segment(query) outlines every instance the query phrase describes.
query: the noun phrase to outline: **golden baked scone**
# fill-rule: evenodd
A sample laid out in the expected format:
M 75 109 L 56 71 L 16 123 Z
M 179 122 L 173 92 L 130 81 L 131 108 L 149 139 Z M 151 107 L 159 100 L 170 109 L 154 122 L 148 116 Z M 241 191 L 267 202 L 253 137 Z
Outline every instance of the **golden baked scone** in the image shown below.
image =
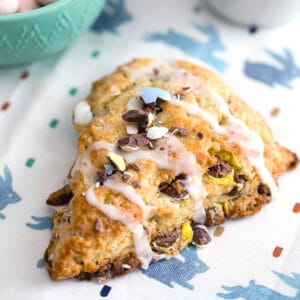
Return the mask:
M 177 61 L 165 63 L 149 59 L 136 59 L 129 64 L 119 67 L 117 71 L 95 83 L 88 98 L 77 105 L 74 111 L 74 125 L 80 132 L 77 158 L 70 172 L 69 185 L 51 195 L 47 201 L 49 205 L 59 207 L 53 218 L 54 226 L 51 240 L 44 257 L 51 278 L 56 280 L 76 276 L 82 279 L 88 279 L 95 276 L 103 280 L 130 272 L 139 267 L 147 268 L 150 262 L 175 255 L 191 242 L 200 246 L 208 243 L 210 239 L 204 225 L 215 225 L 224 222 L 226 218 L 234 218 L 252 215 L 271 199 L 277 188 L 276 181 L 280 174 L 296 166 L 298 160 L 296 155 L 277 143 L 260 115 L 239 98 L 210 71 L 185 61 Z

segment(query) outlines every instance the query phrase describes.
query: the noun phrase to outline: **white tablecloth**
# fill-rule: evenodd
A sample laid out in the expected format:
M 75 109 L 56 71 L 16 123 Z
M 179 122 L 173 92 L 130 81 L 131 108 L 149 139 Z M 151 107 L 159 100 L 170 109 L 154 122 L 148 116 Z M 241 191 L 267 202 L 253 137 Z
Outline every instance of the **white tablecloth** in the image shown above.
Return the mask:
M 136 299 L 140 300 L 153 299 L 263 299 L 300 299 L 300 214 L 299 169 L 284 175 L 279 180 L 280 188 L 276 198 L 253 217 L 227 222 L 222 235 L 214 236 L 215 227 L 210 229 L 214 240 L 208 247 L 201 249 L 189 248 L 183 251 L 181 256 L 162 262 L 146 271 L 137 271 L 127 276 L 110 281 L 105 285 L 94 282 L 81 282 L 73 279 L 56 282 L 51 281 L 41 259 L 50 237 L 51 213 L 44 203 L 49 193 L 62 186 L 75 156 L 76 143 L 78 136 L 72 126 L 72 109 L 79 100 L 86 96 L 93 81 L 134 57 L 186 58 L 213 69 L 248 102 L 261 112 L 267 120 L 277 139 L 283 144 L 300 154 L 300 68 L 299 20 L 284 26 L 272 29 L 250 28 L 239 28 L 224 22 L 206 11 L 201 1 L 193 0 L 162 1 L 110 0 L 104 13 L 91 30 L 85 33 L 64 53 L 32 65 L 0 69 L 0 249 L 0 299 L 28 299 L 32 300 L 51 299 Z

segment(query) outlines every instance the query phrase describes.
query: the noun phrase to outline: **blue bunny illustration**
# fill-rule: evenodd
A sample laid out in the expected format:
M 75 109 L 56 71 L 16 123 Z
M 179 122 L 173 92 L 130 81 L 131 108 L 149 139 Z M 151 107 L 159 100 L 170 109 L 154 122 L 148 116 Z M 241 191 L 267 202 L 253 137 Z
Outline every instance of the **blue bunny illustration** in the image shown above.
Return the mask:
M 177 31 L 173 29 L 169 29 L 166 33 L 152 32 L 154 33 L 147 33 L 144 37 L 145 40 L 152 41 L 160 41 L 166 44 L 174 47 L 182 51 L 186 54 L 195 58 L 201 60 L 220 71 L 225 71 L 228 65 L 227 62 L 217 56 L 215 53 L 226 50 L 221 40 L 217 30 L 213 25 L 209 25 L 205 26 L 198 24 L 192 25 L 199 31 L 207 36 L 207 41 L 199 41 L 183 33 Z
M 246 76 L 253 79 L 261 82 L 270 86 L 274 86 L 276 83 L 290 89 L 292 88 L 290 82 L 294 79 L 300 76 L 300 69 L 295 63 L 292 53 L 288 49 L 284 49 L 283 55 L 277 53 L 267 49 L 266 53 L 276 61 L 281 64 L 281 68 L 267 63 L 259 62 L 254 62 L 246 61 L 245 63 L 244 72 Z
M 192 290 L 195 287 L 187 281 L 191 279 L 196 275 L 200 273 L 207 272 L 208 268 L 205 263 L 200 260 L 197 254 L 197 250 L 195 246 L 191 245 L 182 251 L 181 254 L 184 258 L 184 262 L 179 259 L 175 257 L 169 260 L 163 260 L 156 263 L 151 264 L 148 269 L 142 271 L 145 275 L 156 280 L 161 282 L 169 287 L 174 287 L 175 282 L 176 283 L 188 289 Z
M 3 177 L 0 176 L 0 211 L 1 211 L 9 204 L 13 204 L 18 202 L 22 199 L 21 198 L 13 189 L 12 184 L 12 176 L 8 166 L 6 165 L 5 164 L 3 171 Z M 0 219 L 5 219 L 5 215 L 4 214 L 0 212 Z
M 42 217 L 31 216 L 32 220 L 36 222 L 37 223 L 26 223 L 26 226 L 32 229 L 39 230 L 51 229 L 50 230 L 53 228 L 53 225 L 51 217 L 48 216 Z
M 123 24 L 132 20 L 132 16 L 131 15 L 127 10 L 125 3 L 125 0 L 109 0 L 106 5 L 103 12 L 101 13 L 99 17 L 94 24 L 91 29 L 97 32 L 108 31 L 114 34 L 118 34 L 118 28 Z
M 273 271 L 273 273 L 289 286 L 293 288 L 297 291 L 295 296 L 287 296 L 280 293 L 272 289 L 262 285 L 256 284 L 255 280 L 250 280 L 248 286 L 244 287 L 239 285 L 230 287 L 222 286 L 223 289 L 227 291 L 227 293 L 219 293 L 216 295 L 224 299 L 232 299 L 261 300 L 283 300 L 300 299 L 300 274 L 292 273 L 293 276 L 289 276 L 279 272 Z

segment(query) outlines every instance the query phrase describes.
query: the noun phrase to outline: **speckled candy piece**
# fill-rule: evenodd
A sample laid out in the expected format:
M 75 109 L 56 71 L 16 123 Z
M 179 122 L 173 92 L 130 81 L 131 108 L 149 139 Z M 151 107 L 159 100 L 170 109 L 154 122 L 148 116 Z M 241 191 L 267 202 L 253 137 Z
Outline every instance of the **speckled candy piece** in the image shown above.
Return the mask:
M 145 104 L 148 104 L 156 102 L 157 99 L 160 99 L 166 101 L 170 101 L 171 99 L 171 95 L 166 91 L 162 89 L 154 87 L 146 87 L 140 90 L 140 96 Z
M 16 13 L 19 7 L 19 0 L 0 0 L 0 14 L 11 14 Z
M 20 4 L 19 7 L 18 12 L 24 12 L 29 11 L 35 9 L 39 7 L 39 5 L 37 1 L 38 0 L 20 0 Z

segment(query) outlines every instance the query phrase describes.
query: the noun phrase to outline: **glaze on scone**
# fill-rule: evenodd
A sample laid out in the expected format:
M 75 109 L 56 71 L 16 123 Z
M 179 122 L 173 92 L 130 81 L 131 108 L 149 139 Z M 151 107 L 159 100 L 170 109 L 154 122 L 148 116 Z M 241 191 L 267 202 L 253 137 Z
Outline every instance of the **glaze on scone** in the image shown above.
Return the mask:
M 148 59 L 136 59 L 95 83 L 90 96 L 74 109 L 74 123 L 80 134 L 78 145 L 78 156 L 70 173 L 70 185 L 50 196 L 46 203 L 60 208 L 53 218 L 54 226 L 50 243 L 45 253 L 45 261 L 52 279 L 62 279 L 76 276 L 82 279 L 90 279 L 93 275 L 103 280 L 130 272 L 139 267 L 147 268 L 150 262 L 175 255 L 191 242 L 200 246 L 209 242 L 210 238 L 203 225 L 216 225 L 224 222 L 226 218 L 234 218 L 252 215 L 271 199 L 277 188 L 276 179 L 284 172 L 297 164 L 297 156 L 275 142 L 269 129 L 259 114 L 241 100 L 210 71 L 185 61 L 163 63 Z

